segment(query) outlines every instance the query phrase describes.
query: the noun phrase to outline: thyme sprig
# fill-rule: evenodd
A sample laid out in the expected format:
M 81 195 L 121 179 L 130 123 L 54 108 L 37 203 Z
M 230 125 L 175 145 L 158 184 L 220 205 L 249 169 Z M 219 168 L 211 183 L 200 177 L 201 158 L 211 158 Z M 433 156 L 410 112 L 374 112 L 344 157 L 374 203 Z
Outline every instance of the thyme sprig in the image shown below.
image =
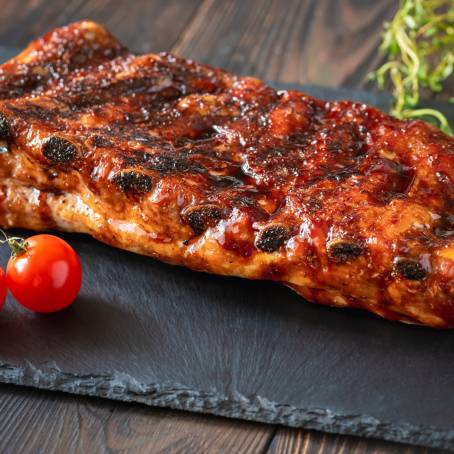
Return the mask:
M 391 22 L 386 23 L 381 46 L 381 50 L 386 54 L 388 61 L 371 75 L 381 89 L 391 84 L 394 102 L 390 113 L 399 118 L 420 118 L 435 124 L 445 132 L 452 135 L 453 131 L 446 117 L 440 111 L 430 108 L 419 108 L 421 93 L 425 90 L 434 93 L 442 92 L 444 82 L 451 76 L 454 70 L 454 0 L 400 0 L 400 7 Z M 454 102 L 454 97 L 449 101 Z

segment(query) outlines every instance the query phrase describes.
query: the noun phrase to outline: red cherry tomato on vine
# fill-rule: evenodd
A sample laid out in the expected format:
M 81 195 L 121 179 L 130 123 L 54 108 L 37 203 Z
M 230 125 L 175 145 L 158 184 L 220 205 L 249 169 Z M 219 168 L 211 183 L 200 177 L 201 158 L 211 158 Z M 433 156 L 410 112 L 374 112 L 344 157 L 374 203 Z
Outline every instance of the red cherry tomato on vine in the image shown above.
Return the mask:
M 40 234 L 29 238 L 21 245 L 24 249 L 11 256 L 8 262 L 6 274 L 7 285 L 15 299 L 23 306 L 35 312 L 56 312 L 69 306 L 75 299 L 80 291 L 82 276 L 82 271 L 80 261 L 76 253 L 70 245 L 61 238 L 46 234 Z

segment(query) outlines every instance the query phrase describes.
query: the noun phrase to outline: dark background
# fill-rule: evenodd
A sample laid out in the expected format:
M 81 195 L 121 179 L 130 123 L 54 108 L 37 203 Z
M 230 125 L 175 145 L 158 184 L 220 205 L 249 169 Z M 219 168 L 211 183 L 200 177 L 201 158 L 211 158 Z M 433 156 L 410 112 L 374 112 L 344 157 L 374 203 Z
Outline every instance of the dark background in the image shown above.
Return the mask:
M 238 73 L 252 75 L 271 81 L 356 87 L 364 88 L 366 74 L 379 65 L 381 58 L 377 52 L 383 22 L 391 17 L 397 8 L 398 0 L 353 0 L 347 1 L 287 0 L 156 0 L 150 1 L 90 0 L 61 1 L 51 0 L 34 0 L 24 1 L 0 0 L 0 45 L 23 47 L 32 39 L 55 27 L 76 20 L 87 18 L 103 23 L 122 41 L 132 49 L 141 52 L 172 51 L 182 56 L 222 67 Z M 120 403 L 44 392 L 2 385 L 0 391 L 0 452 L 168 452 L 302 452 L 306 453 L 357 452 L 423 452 L 428 451 L 389 443 L 283 428 Z

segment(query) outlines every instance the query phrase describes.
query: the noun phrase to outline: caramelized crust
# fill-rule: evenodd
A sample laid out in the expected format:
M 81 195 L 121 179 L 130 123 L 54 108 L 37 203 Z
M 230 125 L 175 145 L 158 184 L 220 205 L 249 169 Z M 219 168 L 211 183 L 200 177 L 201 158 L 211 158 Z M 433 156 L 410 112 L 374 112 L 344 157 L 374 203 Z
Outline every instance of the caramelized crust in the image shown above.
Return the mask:
M 92 22 L 80 22 L 54 31 L 32 43 L 24 52 L 0 67 L 0 170 L 2 184 L 0 194 L 0 224 L 4 227 L 47 228 L 85 232 L 106 243 L 197 270 L 256 279 L 273 279 L 288 285 L 310 301 L 333 306 L 363 308 L 390 319 L 444 328 L 454 327 L 454 140 L 422 121 L 402 122 L 364 104 L 348 102 L 325 102 L 295 91 L 275 91 L 257 79 L 237 76 L 167 54 L 132 55 L 102 27 Z

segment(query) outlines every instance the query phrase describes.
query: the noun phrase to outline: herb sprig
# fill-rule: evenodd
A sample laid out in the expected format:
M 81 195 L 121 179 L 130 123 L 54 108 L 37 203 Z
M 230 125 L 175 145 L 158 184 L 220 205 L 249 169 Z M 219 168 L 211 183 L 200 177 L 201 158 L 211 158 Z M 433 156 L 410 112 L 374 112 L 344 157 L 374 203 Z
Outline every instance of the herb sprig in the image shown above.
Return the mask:
M 414 118 L 420 118 L 435 124 L 446 133 L 453 135 L 454 133 L 446 117 L 437 110 L 429 108 L 419 108 L 421 93 L 425 90 L 434 93 L 442 92 L 444 82 L 449 78 L 454 71 L 454 0 L 400 0 L 400 7 L 391 22 L 386 23 L 381 49 L 388 56 L 388 61 L 371 75 L 377 82 L 378 86 L 382 89 L 391 83 L 394 100 L 391 112 L 396 117 L 405 119 Z M 454 103 L 454 98 L 449 101 Z

